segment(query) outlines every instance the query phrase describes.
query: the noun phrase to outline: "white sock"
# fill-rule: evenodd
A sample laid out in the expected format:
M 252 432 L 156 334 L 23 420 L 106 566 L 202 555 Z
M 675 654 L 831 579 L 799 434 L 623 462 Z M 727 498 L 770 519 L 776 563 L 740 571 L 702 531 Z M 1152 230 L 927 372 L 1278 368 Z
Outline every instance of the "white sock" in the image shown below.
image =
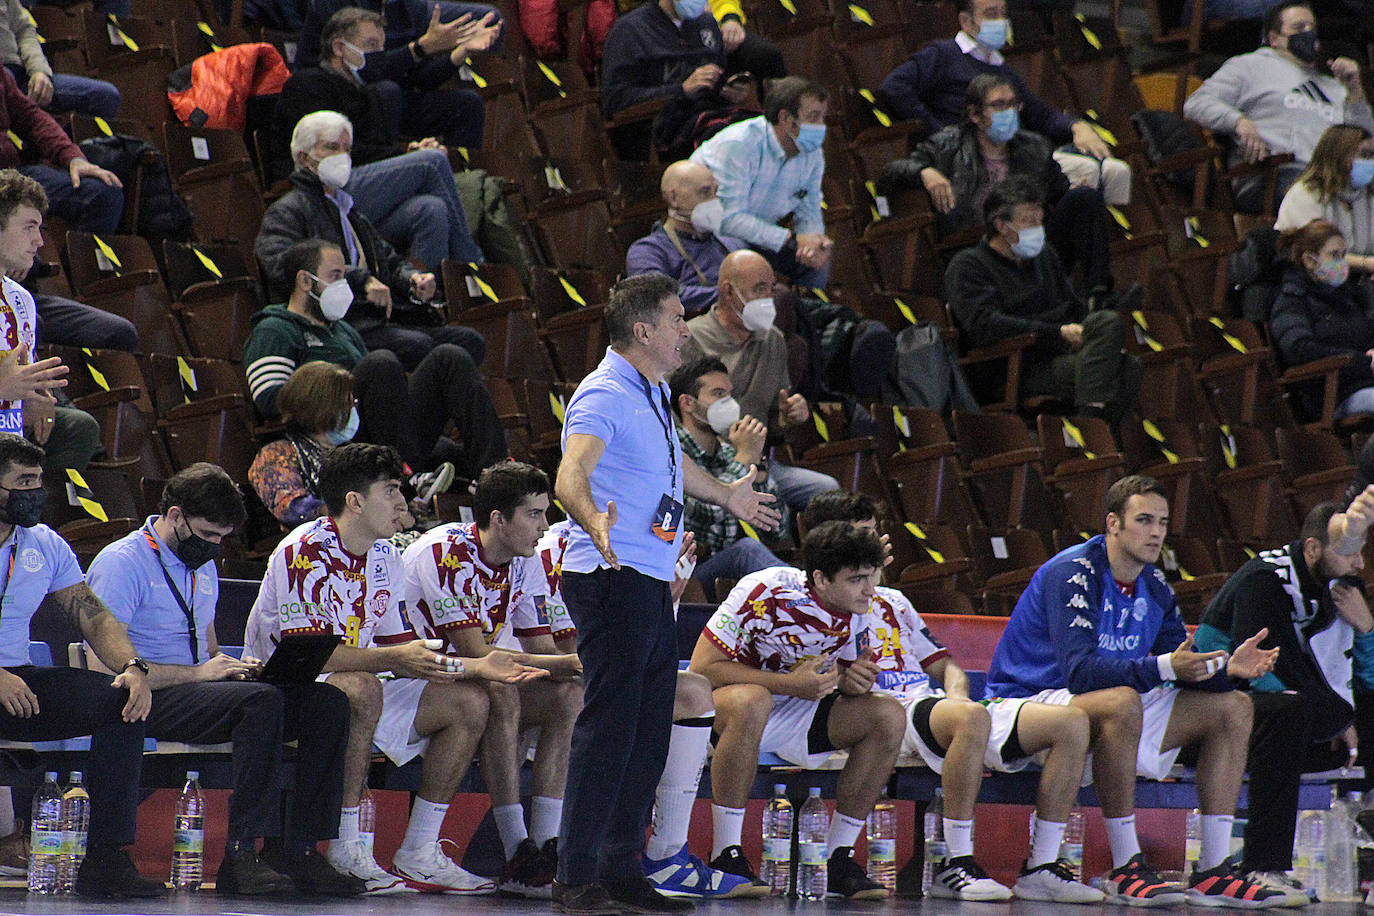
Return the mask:
M 530 836 L 533 841 L 541 847 L 549 840 L 558 836 L 561 821 L 563 806 L 562 798 L 534 796 L 532 802 Z
M 401 848 L 414 851 L 426 845 L 437 843 L 444 819 L 450 805 L 432 802 L 417 796 L 413 805 L 407 829 Z
M 518 803 L 506 805 L 494 806 L 492 812 L 504 849 L 507 862 L 511 859 L 520 843 L 528 836 L 525 824 L 523 807 Z
M 1114 818 L 1103 818 L 1112 855 L 1114 869 L 1122 866 L 1140 851 L 1140 847 L 1136 831 L 1135 816 L 1132 812 L 1129 816 Z
M 709 746 L 713 716 L 690 720 L 692 724 L 673 723 L 671 730 L 667 761 L 656 791 L 653 821 L 653 832 L 646 847 L 646 856 L 659 861 L 675 855 L 687 842 L 691 816 Z
M 1057 860 L 1059 851 L 1066 829 L 1066 823 L 1046 821 L 1037 816 L 1034 821 L 1034 827 L 1029 858 L 1027 862 L 1027 868 L 1033 868 Z
M 12 790 L 0 786 L 0 837 L 5 837 L 14 833 L 16 829 L 12 796 Z
M 830 821 L 827 839 L 827 858 L 833 854 L 838 847 L 853 847 L 860 833 L 864 829 L 866 822 L 843 814 L 837 810 L 833 814 Z
M 360 840 L 359 823 L 359 806 L 341 808 L 339 834 L 338 841 L 342 843 L 352 842 Z
M 742 827 L 746 809 L 742 808 L 729 808 L 712 804 L 713 837 L 712 860 L 728 847 L 741 844 Z
M 1201 840 L 1198 864 L 1199 869 L 1204 871 L 1217 867 L 1230 853 L 1230 844 L 1234 819 L 1233 815 L 1205 815 L 1201 816 Z
M 971 856 L 973 852 L 973 843 L 972 836 L 973 820 L 954 820 L 947 817 L 943 819 L 944 834 L 950 859 L 963 856 Z

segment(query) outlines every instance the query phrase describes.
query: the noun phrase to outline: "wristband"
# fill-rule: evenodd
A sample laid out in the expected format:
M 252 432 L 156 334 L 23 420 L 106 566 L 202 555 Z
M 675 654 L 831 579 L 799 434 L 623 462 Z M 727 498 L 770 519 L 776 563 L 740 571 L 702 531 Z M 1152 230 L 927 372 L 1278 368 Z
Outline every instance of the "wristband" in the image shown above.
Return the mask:
M 1172 653 L 1167 653 L 1156 657 L 1158 671 L 1162 680 L 1168 682 L 1177 680 L 1172 664 Z

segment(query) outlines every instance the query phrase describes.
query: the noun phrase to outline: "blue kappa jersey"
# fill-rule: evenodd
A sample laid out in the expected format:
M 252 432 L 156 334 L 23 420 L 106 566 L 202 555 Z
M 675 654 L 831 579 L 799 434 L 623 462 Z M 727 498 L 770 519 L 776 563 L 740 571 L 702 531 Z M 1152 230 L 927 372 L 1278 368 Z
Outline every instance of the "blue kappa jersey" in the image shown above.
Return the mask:
M 1115 583 L 1109 566 L 1104 535 L 1100 535 L 1062 551 L 1039 569 L 1017 603 L 995 651 L 987 680 L 987 694 L 1007 698 L 1026 697 L 1048 689 L 1067 688 L 1075 694 L 1128 685 L 1143 693 L 1163 683 L 1155 657 L 1175 650 L 1187 636 L 1174 594 L 1160 570 L 1148 564 L 1134 582 L 1134 597 L 1127 597 Z M 1223 672 L 1208 681 L 1192 685 L 1221 691 L 1231 687 Z

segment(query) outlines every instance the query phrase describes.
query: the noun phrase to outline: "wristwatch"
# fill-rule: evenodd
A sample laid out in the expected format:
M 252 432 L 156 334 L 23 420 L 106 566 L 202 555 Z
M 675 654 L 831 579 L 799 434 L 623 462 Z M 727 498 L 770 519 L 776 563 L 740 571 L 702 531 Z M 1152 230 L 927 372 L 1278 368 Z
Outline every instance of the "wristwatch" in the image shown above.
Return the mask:
M 127 661 L 121 670 L 122 673 L 133 667 L 138 669 L 143 675 L 147 676 L 150 672 L 150 667 L 148 663 L 140 657 L 136 656 Z

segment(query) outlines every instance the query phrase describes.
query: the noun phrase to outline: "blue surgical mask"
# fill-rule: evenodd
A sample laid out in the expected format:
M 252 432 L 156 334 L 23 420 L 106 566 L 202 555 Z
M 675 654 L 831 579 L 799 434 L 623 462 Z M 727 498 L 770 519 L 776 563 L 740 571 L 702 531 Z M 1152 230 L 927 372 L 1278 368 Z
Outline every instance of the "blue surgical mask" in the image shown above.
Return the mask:
M 338 446 L 350 442 L 356 435 L 360 426 L 360 418 L 356 406 L 351 408 L 349 417 L 343 428 L 327 432 L 326 436 L 334 446 Z
M 684 21 L 694 19 L 702 15 L 707 7 L 707 0 L 674 0 L 673 6 L 678 18 Z
M 999 50 L 1006 45 L 1009 31 L 1009 20 L 1004 19 L 984 19 L 980 25 L 977 39 L 979 43 L 993 50 Z
M 991 117 L 991 122 L 986 131 L 988 138 L 996 143 L 1007 143 L 1019 132 L 1019 112 L 1015 107 L 994 112 Z
M 1018 241 L 1010 246 L 1014 254 L 1023 259 L 1032 259 L 1039 255 L 1043 249 L 1045 241 L 1045 231 L 1043 225 L 1026 228 L 1019 230 Z
M 801 123 L 800 128 L 800 133 L 796 140 L 797 145 L 803 152 L 812 152 L 818 150 L 822 147 L 827 127 L 823 124 Z
M 1351 187 L 1356 190 L 1365 189 L 1374 179 L 1374 159 L 1364 158 L 1356 158 L 1352 161 L 1351 170 Z

